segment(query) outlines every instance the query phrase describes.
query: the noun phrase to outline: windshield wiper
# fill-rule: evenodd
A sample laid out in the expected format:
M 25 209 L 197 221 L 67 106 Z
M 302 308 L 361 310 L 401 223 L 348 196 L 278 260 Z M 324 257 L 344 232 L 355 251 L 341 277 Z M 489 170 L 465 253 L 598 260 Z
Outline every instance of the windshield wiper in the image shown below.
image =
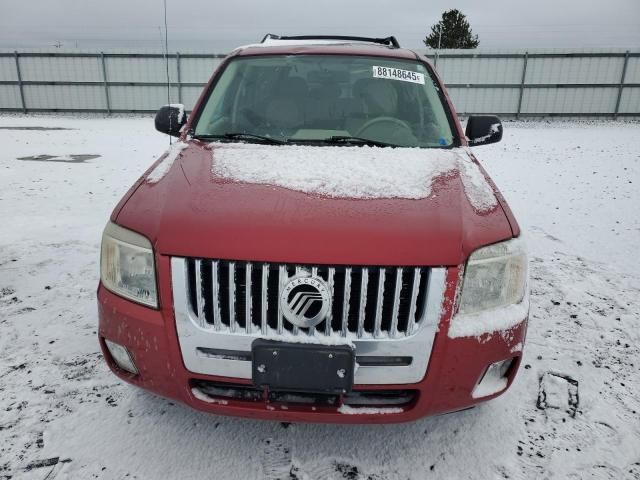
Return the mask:
M 320 141 L 328 144 L 354 144 L 371 146 L 384 147 L 399 147 L 401 146 L 381 141 L 373 140 L 365 138 L 360 137 L 348 136 L 331 136 Z
M 281 140 L 274 138 L 251 133 L 237 132 L 229 132 L 222 134 L 209 134 L 195 135 L 194 138 L 207 140 L 216 139 L 241 140 L 254 141 L 259 141 L 259 142 L 277 145 L 282 145 L 288 142 L 285 140 Z

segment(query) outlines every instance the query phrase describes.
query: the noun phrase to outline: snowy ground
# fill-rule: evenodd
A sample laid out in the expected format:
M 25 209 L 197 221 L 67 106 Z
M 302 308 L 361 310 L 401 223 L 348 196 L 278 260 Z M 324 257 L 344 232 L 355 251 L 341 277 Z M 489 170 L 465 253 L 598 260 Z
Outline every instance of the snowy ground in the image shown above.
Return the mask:
M 96 337 L 95 290 L 98 278 L 98 250 L 101 231 L 113 206 L 129 186 L 166 146 L 167 139 L 154 131 L 151 118 L 90 119 L 0 116 L 0 376 L 0 479 L 179 478 L 245 479 L 314 478 L 365 480 L 436 478 L 571 478 L 640 479 L 640 262 L 637 251 L 640 240 L 640 123 L 506 123 L 504 143 L 476 149 L 478 155 L 504 193 L 529 237 L 532 273 L 532 308 L 529 334 L 521 372 L 509 393 L 474 410 L 404 425 L 382 426 L 290 425 L 219 417 L 199 413 L 121 383 L 109 372 L 100 357 Z M 65 127 L 73 130 L 15 130 L 6 126 Z M 53 159 L 17 160 L 23 157 L 47 154 Z M 92 159 L 70 155 L 102 155 Z

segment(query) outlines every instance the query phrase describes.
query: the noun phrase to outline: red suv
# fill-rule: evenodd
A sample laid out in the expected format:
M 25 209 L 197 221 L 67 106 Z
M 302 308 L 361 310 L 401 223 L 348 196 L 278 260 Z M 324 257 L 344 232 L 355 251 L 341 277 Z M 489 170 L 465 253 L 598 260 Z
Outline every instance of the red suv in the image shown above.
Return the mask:
M 465 409 L 503 393 L 513 380 L 521 360 L 528 319 L 527 259 L 519 228 L 508 206 L 468 147 L 500 141 L 503 127 L 495 116 L 470 116 L 464 133 L 442 82 L 426 58 L 400 47 L 395 38 L 325 37 L 280 37 L 268 35 L 262 43 L 235 49 L 216 70 L 187 120 L 182 105 L 166 105 L 156 114 L 156 129 L 180 139 L 138 180 L 116 207 L 102 236 L 101 281 L 98 289 L 99 337 L 106 361 L 118 377 L 153 392 L 211 413 L 298 422 L 377 423 L 410 421 L 425 416 Z

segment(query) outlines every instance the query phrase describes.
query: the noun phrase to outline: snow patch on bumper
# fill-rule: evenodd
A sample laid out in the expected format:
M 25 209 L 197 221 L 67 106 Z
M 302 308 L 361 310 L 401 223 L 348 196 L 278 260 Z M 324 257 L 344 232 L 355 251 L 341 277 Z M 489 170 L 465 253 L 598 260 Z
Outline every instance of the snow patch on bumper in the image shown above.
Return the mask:
M 228 405 L 229 402 L 226 400 L 214 398 L 201 391 L 199 388 L 193 387 L 191 391 L 195 398 L 199 400 L 207 403 L 223 405 Z
M 336 410 L 340 413 L 350 415 L 356 415 L 360 414 L 365 415 L 371 415 L 394 414 L 401 413 L 404 411 L 403 408 L 395 407 L 353 407 L 346 405 L 342 405 Z

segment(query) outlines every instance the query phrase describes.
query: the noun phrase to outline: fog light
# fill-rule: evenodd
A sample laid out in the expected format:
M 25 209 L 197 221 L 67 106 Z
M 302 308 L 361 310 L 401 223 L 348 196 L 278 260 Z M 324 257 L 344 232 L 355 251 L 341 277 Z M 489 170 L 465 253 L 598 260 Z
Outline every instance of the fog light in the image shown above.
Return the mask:
M 123 346 L 109 340 L 105 339 L 105 343 L 107 348 L 116 364 L 122 369 L 133 374 L 138 374 L 138 371 L 133 360 L 131 355 L 127 349 Z
M 510 358 L 492 364 L 489 366 L 472 392 L 472 398 L 480 398 L 492 395 L 501 391 L 507 387 L 508 380 L 507 375 L 510 367 L 513 362 L 514 358 Z

